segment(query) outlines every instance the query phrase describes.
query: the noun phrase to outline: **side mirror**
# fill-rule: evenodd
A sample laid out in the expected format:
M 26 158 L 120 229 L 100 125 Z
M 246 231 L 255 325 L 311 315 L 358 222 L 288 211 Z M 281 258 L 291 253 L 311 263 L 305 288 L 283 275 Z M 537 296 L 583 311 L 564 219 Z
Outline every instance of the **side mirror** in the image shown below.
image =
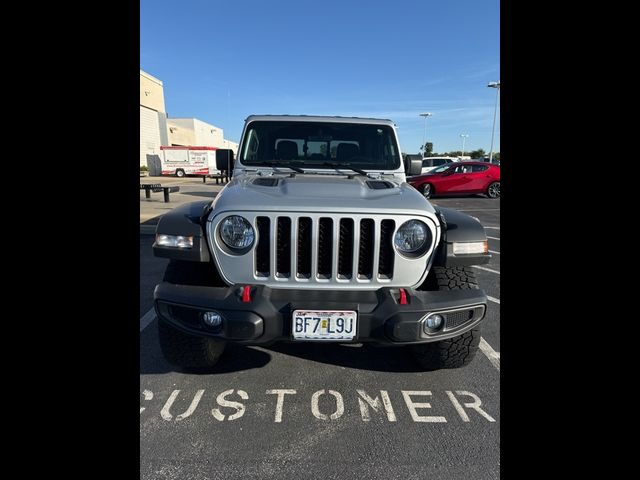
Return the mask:
M 413 176 L 420 175 L 422 172 L 422 160 L 420 159 L 411 159 L 409 162 L 408 176 Z
M 230 176 L 233 169 L 234 163 L 234 152 L 230 149 L 218 149 L 216 152 L 216 166 L 217 170 L 230 172 L 229 173 Z

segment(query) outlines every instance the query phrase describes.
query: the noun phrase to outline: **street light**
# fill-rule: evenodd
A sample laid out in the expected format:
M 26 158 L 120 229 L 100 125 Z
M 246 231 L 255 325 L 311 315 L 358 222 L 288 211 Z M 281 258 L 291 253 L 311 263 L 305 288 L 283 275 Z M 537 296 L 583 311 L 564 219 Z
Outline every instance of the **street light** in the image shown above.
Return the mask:
M 494 138 L 495 128 L 496 114 L 497 110 L 499 93 L 500 87 L 500 81 L 495 82 L 490 82 L 487 86 L 491 88 L 496 88 L 496 101 L 494 111 L 493 121 L 492 134 L 490 153 L 489 162 L 492 163 L 493 149 Z
M 465 141 L 469 136 L 468 134 L 460 134 L 460 136 L 462 139 L 462 152 L 461 157 L 464 157 Z
M 418 115 L 424 117 L 424 129 L 423 140 L 422 145 L 424 149 L 423 153 L 423 157 L 427 156 L 426 155 L 426 130 L 427 128 L 426 123 L 427 117 L 432 116 L 432 113 L 428 112 L 423 112 L 425 113 L 421 113 Z

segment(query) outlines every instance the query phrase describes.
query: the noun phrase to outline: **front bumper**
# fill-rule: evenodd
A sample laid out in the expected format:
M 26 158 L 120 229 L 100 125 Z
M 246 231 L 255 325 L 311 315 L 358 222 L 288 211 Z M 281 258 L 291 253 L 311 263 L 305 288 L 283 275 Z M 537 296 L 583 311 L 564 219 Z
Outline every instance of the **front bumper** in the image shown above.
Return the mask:
M 292 312 L 297 309 L 312 310 L 355 310 L 357 314 L 357 336 L 349 342 L 371 342 L 388 345 L 400 345 L 438 341 L 459 335 L 471 329 L 481 322 L 485 315 L 487 299 L 484 291 L 475 289 L 443 291 L 417 291 L 405 288 L 407 303 L 401 304 L 400 288 L 383 288 L 373 291 L 342 291 L 275 289 L 261 285 L 250 285 L 250 301 L 243 302 L 243 285 L 225 288 L 176 285 L 164 282 L 157 285 L 154 292 L 154 306 L 159 319 L 184 332 L 249 345 L 264 345 L 279 341 L 292 341 Z M 424 333 L 423 320 L 426 315 L 436 311 L 445 317 L 445 326 L 439 332 L 431 334 Z M 213 329 L 202 321 L 202 311 L 215 310 L 223 316 L 222 326 Z

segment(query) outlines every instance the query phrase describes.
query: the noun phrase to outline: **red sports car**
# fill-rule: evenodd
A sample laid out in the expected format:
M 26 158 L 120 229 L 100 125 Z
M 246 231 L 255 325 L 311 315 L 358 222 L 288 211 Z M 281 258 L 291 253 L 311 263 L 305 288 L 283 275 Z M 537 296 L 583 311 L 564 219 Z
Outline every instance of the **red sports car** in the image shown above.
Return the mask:
M 407 182 L 428 198 L 434 195 L 451 194 L 485 194 L 491 198 L 500 198 L 500 165 L 484 162 L 465 161 L 448 163 L 437 168 L 425 174 L 408 178 Z

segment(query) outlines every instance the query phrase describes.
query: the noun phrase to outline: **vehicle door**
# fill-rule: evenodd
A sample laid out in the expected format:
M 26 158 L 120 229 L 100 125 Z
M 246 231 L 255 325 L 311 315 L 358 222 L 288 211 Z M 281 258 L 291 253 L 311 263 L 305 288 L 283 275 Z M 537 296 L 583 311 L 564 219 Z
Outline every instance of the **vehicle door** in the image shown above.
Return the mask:
M 468 181 L 466 171 L 466 165 L 458 165 L 451 167 L 441 175 L 437 182 L 436 191 L 442 193 L 461 193 L 466 191 Z
M 422 168 L 421 173 L 423 174 L 433 169 L 432 159 L 424 159 L 422 162 Z

